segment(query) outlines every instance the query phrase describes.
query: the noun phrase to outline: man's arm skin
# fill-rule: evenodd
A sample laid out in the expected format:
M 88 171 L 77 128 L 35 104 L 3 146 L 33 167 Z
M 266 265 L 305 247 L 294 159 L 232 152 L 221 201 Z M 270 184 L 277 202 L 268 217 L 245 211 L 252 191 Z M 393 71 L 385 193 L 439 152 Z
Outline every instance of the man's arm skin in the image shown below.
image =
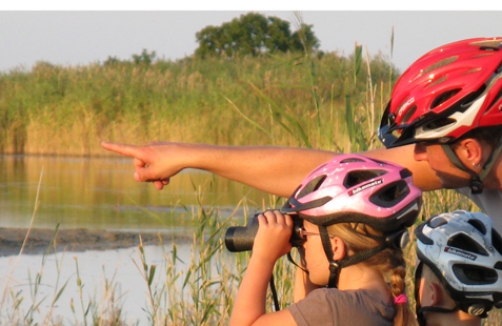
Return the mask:
M 415 145 L 410 145 L 387 149 L 383 148 L 361 153 L 362 154 L 375 159 L 392 162 L 407 168 L 413 173 L 413 181 L 415 185 L 424 191 L 440 189 L 443 187 L 442 186 L 439 179 L 433 170 L 432 170 L 427 162 L 419 162 L 414 159 L 414 149 Z
M 143 146 L 103 142 L 102 147 L 113 152 L 134 158 L 135 174 L 135 180 L 145 182 L 153 182 L 157 188 L 161 189 L 169 183 L 169 178 L 186 168 L 202 169 L 230 179 L 282 197 L 289 197 L 311 171 L 318 166 L 330 160 L 337 154 L 329 151 L 316 150 L 288 147 L 242 146 L 219 146 L 200 144 L 168 143 L 153 143 Z M 416 162 L 413 157 L 413 145 L 391 149 L 379 149 L 367 152 L 361 154 L 381 160 L 390 161 L 404 166 L 412 171 L 416 185 L 424 190 L 437 189 L 441 187 L 437 178 L 426 162 Z

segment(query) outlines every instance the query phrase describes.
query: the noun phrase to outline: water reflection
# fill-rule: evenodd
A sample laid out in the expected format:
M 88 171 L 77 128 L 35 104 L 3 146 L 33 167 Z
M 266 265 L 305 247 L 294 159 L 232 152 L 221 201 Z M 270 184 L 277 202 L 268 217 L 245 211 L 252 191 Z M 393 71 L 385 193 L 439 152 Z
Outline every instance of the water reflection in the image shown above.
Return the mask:
M 184 223 L 191 214 L 186 209 L 202 200 L 205 205 L 218 207 L 229 212 L 245 197 L 247 205 L 261 207 L 263 200 L 271 197 L 254 189 L 202 172 L 193 170 L 181 173 L 171 180 L 171 184 L 162 191 L 158 191 L 150 184 L 134 182 L 133 176 L 132 160 L 119 158 L 73 158 L 3 155 L 0 159 L 0 213 L 2 227 L 27 227 L 33 213 L 40 177 L 41 177 L 39 200 L 40 205 L 36 213 L 35 226 L 53 228 L 59 223 L 64 228 L 84 227 L 89 228 L 122 229 L 147 229 L 170 228 Z

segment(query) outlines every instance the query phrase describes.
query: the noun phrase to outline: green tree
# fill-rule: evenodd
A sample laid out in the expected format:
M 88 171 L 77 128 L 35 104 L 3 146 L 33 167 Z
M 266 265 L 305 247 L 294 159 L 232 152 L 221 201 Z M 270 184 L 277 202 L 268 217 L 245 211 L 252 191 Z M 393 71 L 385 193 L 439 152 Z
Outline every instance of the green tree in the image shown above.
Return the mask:
M 270 17 L 268 27 L 268 34 L 265 40 L 265 46 L 270 52 L 274 52 L 278 51 L 283 52 L 287 52 L 291 47 L 291 42 L 292 42 L 289 22 L 280 19 L 276 17 Z
M 196 33 L 196 38 L 199 45 L 195 52 L 195 55 L 203 58 L 207 56 L 219 56 L 224 55 L 228 57 L 234 57 L 237 55 L 249 55 L 256 56 L 266 53 L 297 51 L 311 52 L 319 47 L 319 41 L 315 36 L 311 25 L 301 24 L 299 30 L 292 34 L 290 30 L 290 23 L 279 18 L 275 17 L 266 17 L 258 13 L 251 12 L 224 24 L 218 27 L 212 26 L 208 26 Z
M 142 53 L 139 55 L 134 54 L 132 57 L 134 63 L 137 64 L 142 64 L 149 65 L 155 60 L 156 56 L 156 52 L 154 51 L 153 51 L 149 53 L 148 52 L 146 49 L 143 49 Z
M 309 25 L 302 23 L 299 29 L 295 32 L 293 34 L 291 38 L 293 43 L 292 49 L 298 51 L 304 51 L 308 53 L 312 52 L 314 49 L 318 49 L 320 45 L 319 41 L 315 35 L 312 29 L 313 25 Z

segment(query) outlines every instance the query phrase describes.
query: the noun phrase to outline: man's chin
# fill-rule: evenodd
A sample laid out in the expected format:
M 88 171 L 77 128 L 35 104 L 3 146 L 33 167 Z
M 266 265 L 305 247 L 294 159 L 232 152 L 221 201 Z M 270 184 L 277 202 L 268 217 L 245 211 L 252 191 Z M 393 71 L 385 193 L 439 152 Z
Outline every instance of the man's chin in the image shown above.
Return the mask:
M 459 177 L 448 174 L 435 172 L 437 173 L 436 174 L 439 179 L 443 189 L 456 189 L 461 188 L 468 187 L 470 182 L 470 179 L 466 179 L 462 177 Z
M 469 183 L 468 182 L 462 183 L 458 182 L 454 183 L 450 182 L 442 182 L 442 187 L 445 189 L 457 189 L 467 187 L 469 187 Z
M 459 188 L 461 187 L 456 187 L 450 184 L 446 183 L 442 183 L 442 188 L 445 189 L 454 189 Z

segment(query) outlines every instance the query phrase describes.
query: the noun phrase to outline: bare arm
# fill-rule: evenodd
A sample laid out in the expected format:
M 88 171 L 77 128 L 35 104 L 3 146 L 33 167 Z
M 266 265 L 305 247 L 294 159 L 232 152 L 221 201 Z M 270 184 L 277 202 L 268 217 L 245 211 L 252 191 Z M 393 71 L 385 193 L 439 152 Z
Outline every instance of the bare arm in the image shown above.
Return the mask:
M 438 189 L 442 188 L 440 181 L 433 170 L 429 166 L 428 162 L 419 162 L 414 159 L 414 144 L 390 149 L 383 148 L 361 153 L 362 154 L 377 159 L 392 162 L 408 168 L 413 173 L 413 181 L 415 185 L 425 191 Z
M 272 275 L 274 266 L 277 260 L 291 250 L 291 245 L 289 241 L 292 231 L 293 223 L 290 216 L 286 216 L 277 211 L 268 211 L 258 216 L 259 226 L 258 232 L 254 241 L 252 254 L 248 266 L 237 294 L 232 313 L 230 322 L 230 326 L 241 325 L 239 326 L 254 325 L 296 325 L 295 321 L 288 310 L 283 310 L 271 313 L 267 313 L 266 308 L 266 296 L 268 283 Z
M 311 170 L 332 158 L 335 154 L 331 152 L 287 147 L 218 146 L 199 144 L 167 143 L 151 143 L 145 146 L 138 146 L 123 144 L 102 142 L 102 147 L 116 153 L 134 158 L 135 174 L 135 180 L 153 182 L 159 190 L 169 183 L 169 178 L 186 168 L 202 169 L 218 175 L 256 188 L 280 196 L 289 197 Z
M 202 169 L 230 179 L 282 197 L 289 197 L 308 174 L 316 167 L 330 160 L 337 154 L 333 152 L 289 147 L 241 146 L 219 146 L 200 144 L 170 143 L 157 142 L 142 146 L 103 142 L 102 147 L 116 153 L 134 158 L 135 174 L 135 180 L 145 182 L 152 182 L 159 190 L 169 183 L 169 178 L 186 168 Z M 367 156 L 396 163 L 406 167 L 412 171 L 415 184 L 423 190 L 430 190 L 442 188 L 438 178 L 425 162 L 415 162 L 413 155 L 413 145 L 390 149 L 383 148 L 362 153 Z

